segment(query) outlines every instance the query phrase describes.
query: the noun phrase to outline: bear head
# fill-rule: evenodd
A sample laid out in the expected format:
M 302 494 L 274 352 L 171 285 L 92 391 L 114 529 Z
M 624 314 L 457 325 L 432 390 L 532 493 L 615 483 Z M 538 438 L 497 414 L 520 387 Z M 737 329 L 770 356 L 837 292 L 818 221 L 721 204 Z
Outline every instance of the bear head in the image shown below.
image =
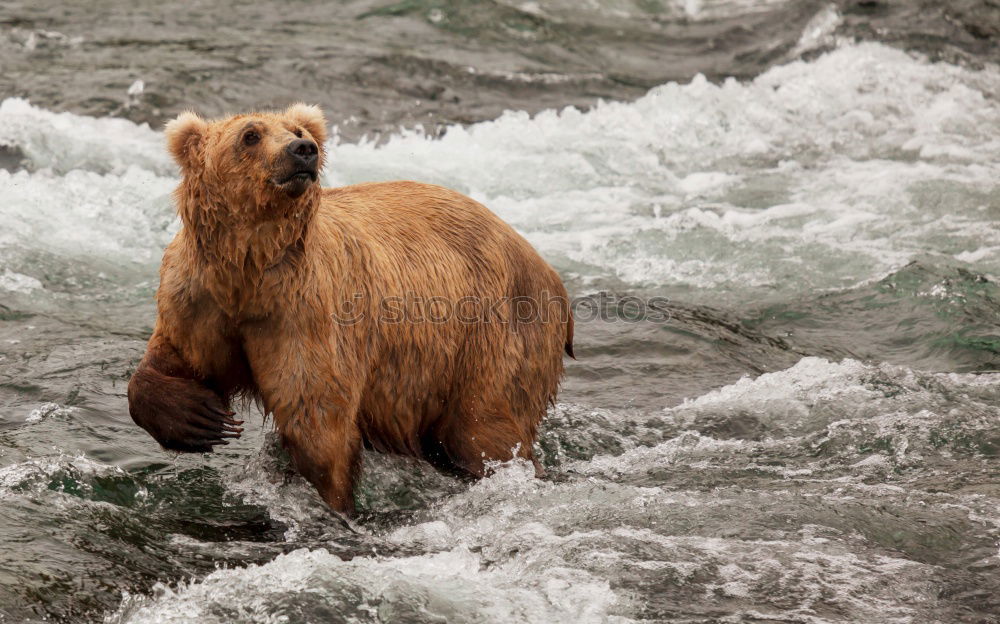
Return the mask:
M 188 186 L 193 195 L 211 203 L 224 203 L 229 210 L 250 208 L 264 209 L 296 202 L 310 191 L 318 193 L 318 175 L 324 164 L 324 143 L 326 139 L 326 121 L 319 107 L 298 103 L 281 112 L 250 113 L 212 121 L 208 121 L 191 112 L 185 112 L 167 124 L 165 134 L 169 151 L 181 169 L 184 179 L 182 186 Z

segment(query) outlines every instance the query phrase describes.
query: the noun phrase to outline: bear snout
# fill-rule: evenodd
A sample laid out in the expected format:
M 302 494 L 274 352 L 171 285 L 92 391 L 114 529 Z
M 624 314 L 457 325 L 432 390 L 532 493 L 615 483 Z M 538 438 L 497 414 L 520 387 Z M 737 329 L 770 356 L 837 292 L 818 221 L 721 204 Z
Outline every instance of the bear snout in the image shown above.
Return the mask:
M 303 169 L 315 172 L 318 161 L 318 146 L 312 140 L 306 139 L 298 139 L 290 143 L 286 148 L 286 152 L 292 159 L 294 163 Z
M 318 178 L 319 149 L 314 141 L 306 139 L 298 139 L 289 143 L 285 148 L 283 157 L 279 159 L 280 172 L 272 178 L 272 181 L 290 197 L 294 199 L 302 195 Z

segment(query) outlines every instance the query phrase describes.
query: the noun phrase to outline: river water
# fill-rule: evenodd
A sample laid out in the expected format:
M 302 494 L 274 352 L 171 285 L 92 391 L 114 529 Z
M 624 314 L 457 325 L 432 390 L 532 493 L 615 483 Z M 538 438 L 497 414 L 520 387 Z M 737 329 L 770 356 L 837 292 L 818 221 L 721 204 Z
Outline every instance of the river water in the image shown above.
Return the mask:
M 986 3 L 818 3 L 763 0 L 469 2 L 422 0 L 409 2 L 282 3 L 225 11 L 213 3 L 6 3 L 0 11 L 0 380 L 0 622 L 999 622 L 1000 616 L 1000 72 L 995 62 L 997 12 Z M 294 474 L 261 415 L 250 410 L 244 438 L 213 455 L 175 456 L 160 448 L 128 418 L 124 389 L 151 333 L 159 256 L 178 226 L 169 198 L 178 176 L 163 147 L 161 121 L 188 106 L 213 114 L 300 99 L 321 102 L 340 132 L 330 143 L 325 185 L 405 178 L 447 185 L 481 200 L 522 233 L 559 271 L 579 305 L 576 355 L 537 444 L 548 478 L 514 462 L 478 484 L 456 479 L 415 460 L 367 453 L 358 495 L 359 515 L 349 527 L 328 513 L 310 487 Z M 635 300 L 657 303 L 635 315 Z

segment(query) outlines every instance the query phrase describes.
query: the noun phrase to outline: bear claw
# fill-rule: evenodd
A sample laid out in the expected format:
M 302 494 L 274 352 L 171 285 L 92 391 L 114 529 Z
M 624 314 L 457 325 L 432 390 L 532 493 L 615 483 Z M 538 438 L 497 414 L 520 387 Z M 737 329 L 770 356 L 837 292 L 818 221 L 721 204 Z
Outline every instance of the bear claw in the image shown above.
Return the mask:
M 183 452 L 211 452 L 213 446 L 228 444 L 228 440 L 241 437 L 243 421 L 234 419 L 235 413 L 226 406 L 215 392 L 195 380 L 166 376 L 147 369 L 138 371 L 130 384 L 130 413 L 134 421 L 147 431 L 167 450 Z

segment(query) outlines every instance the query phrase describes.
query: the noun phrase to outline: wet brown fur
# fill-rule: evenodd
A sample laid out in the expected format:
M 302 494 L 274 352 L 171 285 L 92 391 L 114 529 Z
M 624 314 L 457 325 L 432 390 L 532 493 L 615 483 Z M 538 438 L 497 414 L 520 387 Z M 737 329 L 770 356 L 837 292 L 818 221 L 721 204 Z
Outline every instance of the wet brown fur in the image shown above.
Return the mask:
M 530 460 L 537 427 L 555 395 L 563 370 L 562 351 L 572 354 L 572 326 L 565 290 L 558 276 L 519 234 L 480 204 L 447 188 L 411 182 L 373 183 L 325 190 L 314 182 L 299 198 L 290 198 L 271 182 L 281 172 L 284 147 L 299 134 L 318 143 L 322 163 L 326 124 L 319 109 L 298 104 L 281 113 L 247 114 L 209 123 L 188 112 L 167 126 L 168 147 L 182 168 L 184 178 L 175 195 L 183 226 L 166 250 L 162 263 L 156 326 L 145 357 L 129 386 L 130 407 L 136 420 L 162 442 L 174 420 L 184 420 L 184 405 L 212 405 L 207 390 L 218 397 L 223 410 L 238 396 L 255 397 L 273 417 L 281 439 L 301 474 L 314 484 L 331 508 L 353 510 L 353 486 L 363 444 L 381 451 L 419 456 L 482 477 L 487 460 L 510 460 L 513 451 Z M 453 314 L 447 322 L 386 322 L 386 297 L 458 300 L 471 296 L 487 301 L 506 300 L 493 318 L 465 323 Z M 550 303 L 548 314 L 517 314 L 516 298 Z M 248 127 L 257 128 L 261 141 L 250 150 L 239 140 Z M 355 323 L 337 322 L 353 299 Z

